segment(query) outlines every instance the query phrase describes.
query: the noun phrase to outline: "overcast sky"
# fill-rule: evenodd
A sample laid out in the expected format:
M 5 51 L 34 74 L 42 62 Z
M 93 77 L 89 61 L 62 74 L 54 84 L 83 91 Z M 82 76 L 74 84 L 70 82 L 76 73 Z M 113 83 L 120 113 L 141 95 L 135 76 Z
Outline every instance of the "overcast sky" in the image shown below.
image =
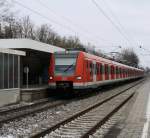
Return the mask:
M 14 0 L 14 9 L 19 11 L 17 16 L 29 15 L 35 24 L 38 25 L 45 23 L 52 25 L 52 29 L 61 35 L 70 36 L 68 35 L 77 36 L 80 38 L 81 42 L 86 44 L 89 42 L 96 46 L 96 50 L 100 49 L 105 52 L 109 52 L 114 51 L 120 52 L 121 49 L 117 48 L 120 44 L 123 48 L 128 47 L 133 48 L 138 54 L 140 58 L 140 63 L 144 66 L 150 66 L 150 52 L 147 51 L 150 50 L 149 43 L 150 45 L 150 0 L 95 0 L 102 9 L 107 16 L 111 19 L 116 26 L 120 28 L 121 33 L 117 30 L 115 26 L 102 14 L 94 4 L 92 0 Z M 28 9 L 22 7 L 15 2 L 16 1 L 21 2 L 24 6 L 29 8 L 43 15 L 44 18 L 34 13 Z M 141 49 L 139 48 L 139 44 L 140 45 L 147 50 Z M 121 28 L 120 26 L 121 22 Z

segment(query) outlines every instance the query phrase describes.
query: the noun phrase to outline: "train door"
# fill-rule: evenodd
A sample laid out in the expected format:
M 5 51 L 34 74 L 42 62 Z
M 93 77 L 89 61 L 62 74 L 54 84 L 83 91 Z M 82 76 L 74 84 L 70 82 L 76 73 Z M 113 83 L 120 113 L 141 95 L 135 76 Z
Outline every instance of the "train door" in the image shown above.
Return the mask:
M 85 72 L 84 76 L 86 81 L 88 82 L 89 78 L 89 65 L 88 60 L 85 60 L 84 64 L 85 62 L 84 69 L 84 74 Z
M 99 70 L 100 76 L 100 80 L 103 80 L 103 66 L 101 62 L 100 64 L 100 72 Z
M 102 80 L 105 80 L 105 64 L 102 64 Z
M 96 82 L 96 61 L 93 61 L 93 82 Z
M 89 80 L 92 81 L 93 81 L 93 66 L 92 61 L 89 61 L 89 73 L 90 71 L 89 76 L 90 74 Z
M 115 66 L 111 65 L 111 79 L 114 79 L 114 67 Z
M 109 78 L 109 73 L 108 64 L 105 64 L 105 80 L 108 80 Z
M 123 78 L 125 78 L 125 69 L 123 67 L 122 72 L 123 70 Z
M 99 81 L 100 76 L 98 75 L 100 75 L 99 70 L 99 63 L 97 61 L 96 66 L 96 81 Z
M 119 73 L 117 65 L 116 67 L 116 79 L 120 78 L 119 77 Z
M 121 71 L 119 71 L 120 73 L 120 78 L 122 78 L 122 68 L 118 69 Z
M 116 66 L 114 66 L 114 79 L 116 79 Z

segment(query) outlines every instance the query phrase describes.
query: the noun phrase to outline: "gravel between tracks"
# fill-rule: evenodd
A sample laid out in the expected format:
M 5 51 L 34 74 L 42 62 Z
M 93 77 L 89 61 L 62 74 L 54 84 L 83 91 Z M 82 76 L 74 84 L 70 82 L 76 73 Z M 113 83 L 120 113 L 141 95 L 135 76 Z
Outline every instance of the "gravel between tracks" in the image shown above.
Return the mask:
M 73 120 L 68 123 L 64 124 L 66 125 L 61 126 L 57 129 L 44 137 L 45 138 L 54 138 L 58 137 L 67 138 L 65 137 L 72 138 L 79 138 L 81 137 L 88 131 L 93 127 L 101 120 L 108 115 L 108 113 L 112 112 L 115 108 L 119 105 L 133 93 L 133 91 L 129 91 L 127 92 L 120 94 L 122 95 L 117 96 L 114 98 L 99 106 L 93 109 L 81 116 Z
M 81 110 L 82 110 L 88 106 L 93 104 L 101 100 L 102 100 L 108 96 L 114 95 L 114 94 L 119 92 L 121 90 L 125 89 L 130 86 L 138 82 L 134 82 L 130 84 L 127 84 L 118 88 L 116 88 L 112 90 L 108 90 L 107 92 L 96 95 L 91 97 L 76 101 L 74 101 L 66 105 L 61 106 L 54 108 L 56 109 L 51 109 L 44 111 L 40 113 L 37 113 L 33 115 L 28 116 L 19 120 L 16 120 L 12 122 L 7 123 L 2 125 L 0 129 L 0 136 L 5 137 L 29 137 L 30 135 L 35 133 L 41 130 L 42 129 L 52 126 L 57 123 L 65 119 L 69 116 Z

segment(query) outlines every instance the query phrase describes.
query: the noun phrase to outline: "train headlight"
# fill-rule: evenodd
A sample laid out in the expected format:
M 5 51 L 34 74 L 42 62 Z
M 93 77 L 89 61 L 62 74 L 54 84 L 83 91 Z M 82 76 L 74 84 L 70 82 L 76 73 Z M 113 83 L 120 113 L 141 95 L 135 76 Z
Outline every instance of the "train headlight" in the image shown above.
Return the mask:
M 79 76 L 75 78 L 78 80 L 81 80 L 82 78 L 83 77 Z
M 51 80 L 54 78 L 51 76 L 48 78 Z

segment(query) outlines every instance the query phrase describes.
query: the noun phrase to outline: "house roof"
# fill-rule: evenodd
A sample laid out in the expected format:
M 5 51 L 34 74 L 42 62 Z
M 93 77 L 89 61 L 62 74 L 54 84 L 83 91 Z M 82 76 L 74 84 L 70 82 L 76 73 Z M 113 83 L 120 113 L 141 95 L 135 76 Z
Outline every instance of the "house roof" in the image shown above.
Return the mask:
M 0 48 L 21 49 L 30 49 L 40 51 L 49 53 L 53 53 L 59 51 L 65 51 L 65 49 L 59 47 L 44 43 L 29 39 L 0 39 Z

